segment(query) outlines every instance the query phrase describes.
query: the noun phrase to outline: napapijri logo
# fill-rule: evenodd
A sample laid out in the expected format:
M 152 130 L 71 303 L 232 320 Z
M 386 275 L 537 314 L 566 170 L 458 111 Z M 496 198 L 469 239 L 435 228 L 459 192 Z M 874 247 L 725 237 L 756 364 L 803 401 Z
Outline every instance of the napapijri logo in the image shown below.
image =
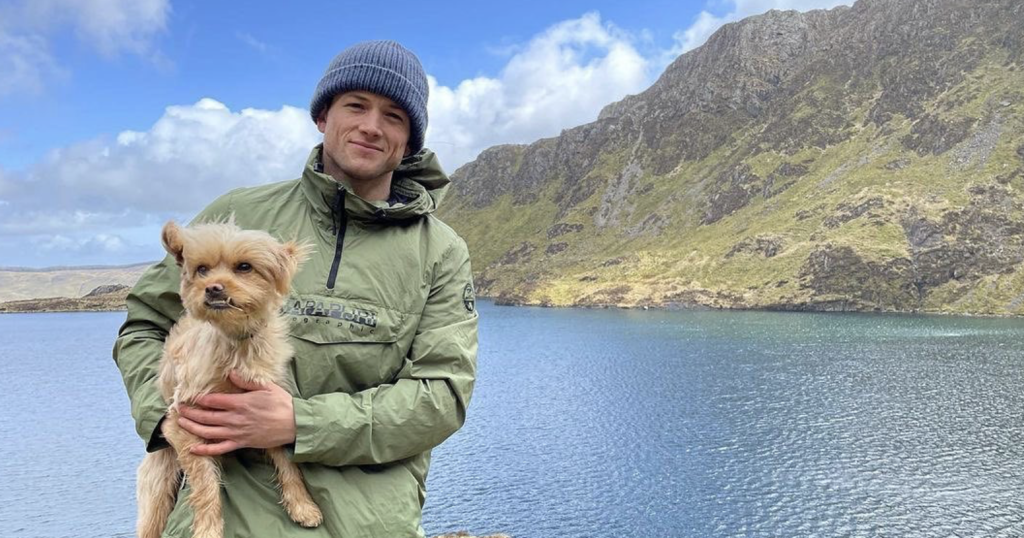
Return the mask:
M 469 312 L 473 312 L 475 309 L 475 298 L 474 291 L 472 283 L 470 283 L 465 286 L 463 294 L 463 300 L 465 308 Z
M 360 324 L 372 328 L 377 327 L 378 313 L 372 310 L 356 308 L 339 303 L 310 300 L 292 299 L 282 309 L 283 313 L 296 316 L 310 316 L 322 318 L 328 318 Z

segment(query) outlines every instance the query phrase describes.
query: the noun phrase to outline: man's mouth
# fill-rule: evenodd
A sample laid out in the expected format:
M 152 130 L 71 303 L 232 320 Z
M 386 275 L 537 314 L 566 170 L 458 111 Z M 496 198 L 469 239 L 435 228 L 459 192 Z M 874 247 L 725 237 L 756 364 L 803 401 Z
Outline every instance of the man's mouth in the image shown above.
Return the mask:
M 365 142 L 355 141 L 350 141 L 350 143 L 366 149 L 382 152 L 383 149 L 374 145 Z

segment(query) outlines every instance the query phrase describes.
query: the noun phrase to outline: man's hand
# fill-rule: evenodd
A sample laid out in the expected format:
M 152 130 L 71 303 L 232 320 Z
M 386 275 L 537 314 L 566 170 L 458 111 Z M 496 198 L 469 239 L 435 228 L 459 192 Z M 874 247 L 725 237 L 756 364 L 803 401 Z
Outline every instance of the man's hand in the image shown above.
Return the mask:
M 262 385 L 246 382 L 233 371 L 229 375 L 230 382 L 245 392 L 235 394 L 213 393 L 197 399 L 195 407 L 182 404 L 179 409 L 179 425 L 185 430 L 206 440 L 205 444 L 194 446 L 190 452 L 198 455 L 209 456 L 221 455 L 243 447 L 260 448 L 277 447 L 294 442 L 296 433 L 292 396 L 276 384 Z

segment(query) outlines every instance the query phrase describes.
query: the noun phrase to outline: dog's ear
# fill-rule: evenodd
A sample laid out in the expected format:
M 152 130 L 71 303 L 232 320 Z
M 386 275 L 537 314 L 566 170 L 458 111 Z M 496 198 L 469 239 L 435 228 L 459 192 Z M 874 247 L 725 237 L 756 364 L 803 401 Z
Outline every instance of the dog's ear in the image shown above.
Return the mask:
M 277 253 L 278 270 L 274 272 L 276 289 L 280 295 L 284 295 L 288 293 L 290 285 L 292 279 L 298 271 L 299 267 L 305 262 L 313 251 L 313 247 L 305 243 L 298 243 L 294 241 L 290 241 L 282 244 Z
M 174 257 L 178 266 L 182 266 L 184 261 L 183 254 L 184 247 L 183 234 L 183 230 L 173 221 L 168 221 L 164 226 L 162 230 L 162 242 L 167 252 Z

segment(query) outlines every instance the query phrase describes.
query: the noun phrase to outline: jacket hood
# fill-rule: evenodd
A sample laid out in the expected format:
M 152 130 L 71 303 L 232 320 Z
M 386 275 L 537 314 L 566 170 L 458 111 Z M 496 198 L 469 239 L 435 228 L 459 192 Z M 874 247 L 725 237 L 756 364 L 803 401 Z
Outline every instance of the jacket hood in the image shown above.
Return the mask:
M 393 174 L 391 185 L 391 199 L 396 200 L 392 205 L 387 201 L 367 201 L 356 195 L 345 178 L 336 179 L 324 172 L 321 160 L 322 144 L 313 148 L 307 160 L 301 180 L 302 188 L 307 198 L 320 214 L 324 214 L 332 225 L 334 210 L 343 192 L 346 213 L 349 219 L 368 224 L 377 223 L 381 224 L 396 223 L 422 217 L 434 212 L 440 204 L 450 184 L 450 180 L 443 170 L 435 154 L 426 148 L 404 159 Z

